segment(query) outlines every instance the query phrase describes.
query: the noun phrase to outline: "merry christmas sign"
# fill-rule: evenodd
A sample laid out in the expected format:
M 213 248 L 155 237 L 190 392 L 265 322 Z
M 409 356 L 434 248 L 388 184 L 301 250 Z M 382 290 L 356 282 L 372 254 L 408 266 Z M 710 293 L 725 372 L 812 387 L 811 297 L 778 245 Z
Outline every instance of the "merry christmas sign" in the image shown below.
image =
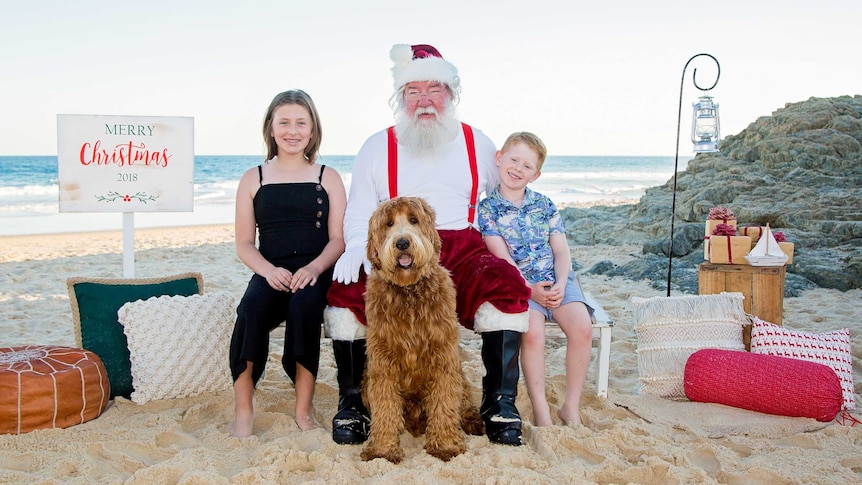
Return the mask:
M 193 117 L 179 117 L 88 115 L 72 115 L 62 114 L 57 117 L 59 200 L 60 212 L 174 212 L 193 211 L 193 174 L 194 164 L 193 141 Z

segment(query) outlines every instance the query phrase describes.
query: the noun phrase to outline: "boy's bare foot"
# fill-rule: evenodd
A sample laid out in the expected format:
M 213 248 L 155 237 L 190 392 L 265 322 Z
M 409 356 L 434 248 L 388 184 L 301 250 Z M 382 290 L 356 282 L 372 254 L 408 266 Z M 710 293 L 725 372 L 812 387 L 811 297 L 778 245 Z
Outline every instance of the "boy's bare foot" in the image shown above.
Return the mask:
M 533 426 L 539 427 L 552 426 L 551 410 L 547 402 L 534 402 L 532 412 L 532 422 Z
M 539 427 L 551 426 L 552 424 L 549 414 L 546 413 L 543 417 L 534 412 L 533 419 L 533 425 Z
M 576 409 L 572 412 L 573 411 L 566 411 L 562 408 L 558 410 L 558 416 L 562 421 L 565 426 L 576 427 L 582 424 L 578 408 Z

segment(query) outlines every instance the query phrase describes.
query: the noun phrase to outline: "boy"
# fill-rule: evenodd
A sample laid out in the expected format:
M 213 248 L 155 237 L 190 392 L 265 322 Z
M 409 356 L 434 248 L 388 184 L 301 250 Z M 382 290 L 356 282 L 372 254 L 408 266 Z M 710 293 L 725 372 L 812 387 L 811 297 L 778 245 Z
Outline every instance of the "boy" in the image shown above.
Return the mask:
M 479 225 L 488 249 L 496 256 L 506 260 L 518 269 L 532 293 L 529 303 L 529 328 L 522 338 L 520 359 L 528 392 L 533 408 L 534 426 L 547 426 L 552 424 L 549 407 L 545 393 L 545 319 L 555 321 L 567 336 L 566 359 L 566 395 L 558 415 L 565 425 L 581 424 L 579 408 L 581 396 L 591 356 L 591 316 L 593 309 L 587 305 L 571 266 L 571 258 L 560 214 L 551 199 L 526 187 L 540 176 L 547 151 L 542 141 L 532 133 L 518 132 L 509 136 L 496 156 L 501 184 L 479 204 Z

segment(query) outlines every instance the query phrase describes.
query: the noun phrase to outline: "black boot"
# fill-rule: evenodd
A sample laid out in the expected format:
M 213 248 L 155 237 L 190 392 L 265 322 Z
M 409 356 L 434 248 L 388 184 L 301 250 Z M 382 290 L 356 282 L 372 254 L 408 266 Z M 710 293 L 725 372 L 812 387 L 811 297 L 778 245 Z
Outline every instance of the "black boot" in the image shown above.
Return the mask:
M 333 340 L 332 343 L 337 370 L 337 379 L 339 387 L 339 395 L 338 410 L 333 419 L 332 426 L 333 440 L 339 444 L 357 444 L 365 442 L 368 437 L 370 426 L 370 420 L 369 413 L 362 400 L 361 391 L 361 385 L 366 359 L 366 345 L 364 340 L 348 341 Z
M 521 446 L 521 420 L 515 404 L 519 374 L 518 364 L 521 334 L 514 331 L 505 330 L 482 333 L 482 358 L 486 373 L 483 379 L 483 397 L 480 410 L 489 440 L 496 443 L 517 446 Z

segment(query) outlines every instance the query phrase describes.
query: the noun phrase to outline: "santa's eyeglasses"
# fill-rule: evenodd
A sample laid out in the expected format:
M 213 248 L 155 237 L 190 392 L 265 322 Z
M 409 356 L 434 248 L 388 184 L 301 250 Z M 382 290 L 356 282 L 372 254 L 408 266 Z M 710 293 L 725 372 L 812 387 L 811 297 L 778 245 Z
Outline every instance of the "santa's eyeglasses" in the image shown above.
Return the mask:
M 420 100 L 424 95 L 430 101 L 438 101 L 443 98 L 446 91 L 445 88 L 439 87 L 441 88 L 432 88 L 425 92 L 421 92 L 420 90 L 414 89 L 405 90 L 404 94 L 404 98 L 408 101 L 414 102 Z

